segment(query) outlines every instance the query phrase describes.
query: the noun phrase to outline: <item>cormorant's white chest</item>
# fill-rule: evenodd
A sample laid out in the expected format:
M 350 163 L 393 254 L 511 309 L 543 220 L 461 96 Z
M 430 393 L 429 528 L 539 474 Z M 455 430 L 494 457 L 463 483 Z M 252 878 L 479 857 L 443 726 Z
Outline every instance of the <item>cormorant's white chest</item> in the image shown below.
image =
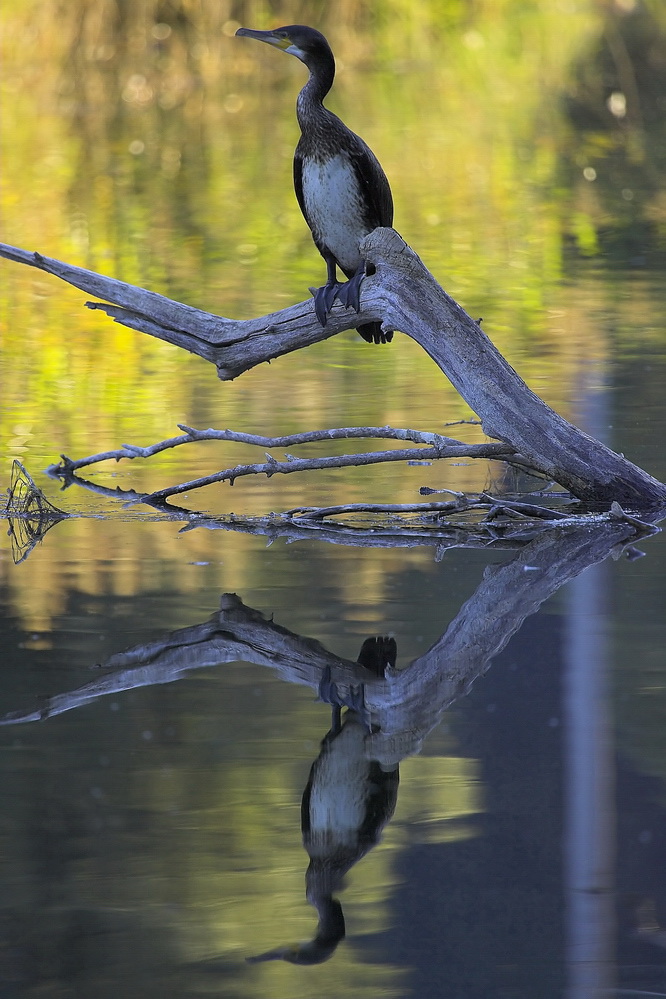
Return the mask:
M 322 245 L 332 253 L 342 268 L 353 273 L 360 263 L 359 242 L 369 231 L 363 217 L 362 196 L 358 180 L 352 166 L 347 158 L 339 154 L 323 162 L 307 158 L 303 160 L 302 181 L 305 215 L 318 247 Z
M 325 850 L 333 843 L 339 846 L 354 844 L 365 819 L 370 789 L 368 782 L 370 766 L 364 751 L 366 731 L 360 723 L 348 719 L 341 731 L 326 748 L 317 762 L 311 792 L 309 809 L 311 843 L 308 849 L 312 856 L 317 853 L 317 846 Z

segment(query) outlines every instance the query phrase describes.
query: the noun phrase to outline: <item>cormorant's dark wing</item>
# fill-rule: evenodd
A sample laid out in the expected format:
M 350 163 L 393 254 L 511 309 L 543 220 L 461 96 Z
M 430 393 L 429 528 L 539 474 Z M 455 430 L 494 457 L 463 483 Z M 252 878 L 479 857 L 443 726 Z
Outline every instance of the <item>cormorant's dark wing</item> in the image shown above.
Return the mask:
M 311 767 L 307 783 L 302 796 L 301 805 L 301 829 L 304 839 L 308 837 L 311 829 L 310 806 L 314 775 L 317 761 Z
M 368 212 L 367 223 L 370 229 L 380 226 L 391 227 L 393 222 L 393 203 L 391 191 L 388 180 L 379 162 L 373 152 L 359 136 L 353 136 L 357 140 L 347 151 L 360 186 Z

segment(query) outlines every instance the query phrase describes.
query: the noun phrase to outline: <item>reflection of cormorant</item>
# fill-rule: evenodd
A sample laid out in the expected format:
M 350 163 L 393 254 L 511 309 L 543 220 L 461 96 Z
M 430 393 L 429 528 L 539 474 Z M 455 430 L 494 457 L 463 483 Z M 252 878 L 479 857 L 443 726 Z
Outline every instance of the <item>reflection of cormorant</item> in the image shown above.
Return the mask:
M 364 141 L 323 105 L 323 99 L 331 88 L 335 73 L 334 57 L 327 41 L 317 30 L 301 25 L 291 25 L 270 31 L 259 31 L 240 27 L 235 34 L 251 37 L 275 46 L 295 56 L 309 68 L 310 76 L 297 100 L 297 114 L 301 135 L 294 156 L 294 184 L 299 205 L 313 236 L 316 245 L 327 263 L 327 283 L 315 293 L 315 312 L 323 327 L 336 296 L 344 306 L 360 310 L 360 284 L 365 274 L 365 261 L 360 257 L 359 242 L 378 226 L 391 226 L 393 218 L 392 197 L 388 181 L 378 161 Z M 392 340 L 392 333 L 383 333 L 379 321 L 361 325 L 357 331 L 368 342 L 383 343 Z M 336 264 L 350 280 L 344 284 L 337 283 Z
M 247 959 L 252 962 L 280 959 L 299 964 L 317 964 L 329 959 L 346 933 L 342 905 L 332 895 L 341 888 L 344 876 L 379 840 L 382 830 L 393 814 L 397 797 L 399 776 L 397 766 L 389 771 L 384 771 L 378 762 L 368 759 L 366 752 L 368 729 L 361 713 L 348 706 L 343 719 L 340 704 L 334 704 L 332 727 L 322 741 L 320 753 L 312 767 L 302 800 L 301 821 L 304 845 L 310 858 L 306 876 L 306 893 L 308 900 L 317 910 L 319 917 L 316 935 L 311 941 L 273 950 Z M 387 665 L 395 666 L 396 644 L 392 638 L 369 638 L 364 642 L 358 661 L 376 676 L 383 676 Z M 329 680 L 327 691 L 336 691 Z

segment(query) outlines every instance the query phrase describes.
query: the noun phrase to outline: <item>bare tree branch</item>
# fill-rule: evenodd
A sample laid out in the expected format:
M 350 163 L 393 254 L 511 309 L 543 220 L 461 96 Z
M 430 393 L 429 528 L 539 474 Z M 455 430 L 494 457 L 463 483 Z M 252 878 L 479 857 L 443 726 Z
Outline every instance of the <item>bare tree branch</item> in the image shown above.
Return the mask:
M 296 434 L 271 437 L 234 431 L 213 429 L 201 430 L 178 423 L 179 428 L 184 431 L 183 435 L 167 439 L 148 446 L 125 444 L 117 449 L 74 460 L 64 455 L 60 464 L 48 467 L 49 474 L 59 476 L 102 461 L 141 458 L 148 458 L 162 451 L 191 443 L 212 440 L 240 443 L 268 448 L 294 446 L 322 441 L 346 439 L 389 439 L 408 440 L 418 443 L 440 446 L 469 447 L 464 442 L 435 433 L 388 427 L 364 427 L 334 428 L 317 431 L 308 431 Z M 446 424 L 445 426 L 472 424 L 478 425 L 479 421 L 471 420 L 461 420 Z M 506 445 L 499 445 L 505 450 L 501 453 L 510 453 Z
M 246 533 L 267 538 L 269 546 L 279 537 L 291 542 L 313 538 L 318 541 L 355 547 L 410 548 L 426 545 L 436 547 L 435 560 L 439 561 L 447 550 L 454 547 L 518 549 L 557 524 L 569 527 L 579 526 L 582 520 L 591 527 L 615 520 L 627 522 L 642 536 L 648 536 L 660 529 L 627 513 L 615 502 L 608 513 L 582 517 L 576 509 L 567 509 L 568 494 L 550 492 L 533 494 L 548 502 L 550 506 L 493 496 L 489 493 L 467 494 L 445 489 L 434 491 L 422 486 L 421 493 L 449 493 L 454 499 L 445 502 L 437 501 L 409 504 L 373 504 L 353 503 L 321 508 L 300 506 L 284 512 L 258 516 L 226 515 L 214 516 L 169 504 L 157 505 L 166 511 L 169 520 L 186 522 L 181 531 L 200 528 Z M 118 487 L 112 488 L 82 478 L 72 472 L 66 478 L 65 486 L 74 483 L 98 495 L 133 504 L 144 502 L 148 495 Z M 483 518 L 464 516 L 477 511 L 483 512 Z M 565 504 L 562 510 L 552 508 L 553 502 Z M 331 517 L 345 518 L 342 522 L 332 521 Z M 11 529 L 11 510 L 8 514 Z
M 105 302 L 87 302 L 89 308 L 102 310 L 119 323 L 182 348 L 215 364 L 221 380 L 230 380 L 258 364 L 328 338 L 350 327 L 349 314 L 338 304 L 326 328 L 322 329 L 315 316 L 311 299 L 267 316 L 246 320 L 232 320 L 193 308 L 158 294 L 40 254 L 0 243 L 0 256 L 31 266 L 58 277 L 85 292 L 103 298 Z
M 570 515 L 534 504 L 519 502 L 503 498 L 496 498 L 485 492 L 476 497 L 447 490 L 455 495 L 455 499 L 447 503 L 437 502 L 406 504 L 354 503 L 326 507 L 310 508 L 295 508 L 285 513 L 296 518 L 301 522 L 306 519 L 311 520 L 322 520 L 327 517 L 364 512 L 389 514 L 424 513 L 432 513 L 438 517 L 465 512 L 472 509 L 488 509 L 487 521 L 502 516 L 513 516 L 527 519 L 534 518 L 549 521 L 563 520 L 568 519 Z
M 433 491 L 423 487 L 421 493 L 446 493 L 454 497 L 449 501 L 432 501 L 409 504 L 371 504 L 355 503 L 324 507 L 296 507 L 284 512 L 258 516 L 230 514 L 215 516 L 169 504 L 158 505 L 170 521 L 183 522 L 182 532 L 200 528 L 238 532 L 266 537 L 269 545 L 279 538 L 292 542 L 316 537 L 318 541 L 355 547 L 410 548 L 427 545 L 436 547 L 436 562 L 451 547 L 517 549 L 557 523 L 580 524 L 581 515 L 566 509 L 569 494 L 545 493 L 537 494 L 549 503 L 557 502 L 566 504 L 562 511 L 545 506 L 495 497 L 487 493 L 467 494 L 445 489 Z M 131 504 L 144 503 L 147 496 L 133 489 L 113 488 L 82 478 L 73 472 L 65 477 L 65 487 L 73 483 L 97 495 Z M 612 516 L 629 521 L 645 536 L 659 529 L 626 514 L 618 506 L 611 513 L 585 518 L 588 523 L 603 522 Z M 16 518 L 14 508 L 7 507 L 6 513 L 11 529 Z M 483 518 L 463 516 L 478 511 L 485 513 Z M 331 517 L 344 518 L 342 522 L 332 521 Z
M 234 466 L 214 473 L 158 490 L 148 494 L 141 494 L 140 501 L 153 506 L 165 506 L 169 497 L 193 491 L 206 486 L 227 481 L 232 485 L 237 478 L 257 474 L 264 474 L 269 478 L 275 474 L 287 474 L 325 469 L 359 466 L 398 461 L 418 461 L 466 457 L 498 458 L 509 457 L 514 453 L 509 446 L 501 444 L 480 444 L 413 449 L 401 449 L 307 459 L 288 455 L 285 461 L 279 461 L 268 454 L 266 462 Z M 71 463 L 63 456 L 62 464 L 49 469 L 50 474 L 67 475 L 74 467 L 115 456 L 108 452 L 102 455 Z M 124 454 L 120 457 L 136 457 Z
M 299 458 L 287 452 L 285 461 L 279 461 L 268 453 L 266 462 L 234 466 L 200 478 L 164 488 L 153 493 L 136 496 L 136 500 L 154 506 L 166 506 L 169 497 L 198 489 L 218 482 L 229 481 L 232 486 L 236 478 L 256 474 L 273 475 L 399 461 L 426 463 L 443 458 L 501 459 L 525 469 L 526 463 L 510 446 L 502 443 L 470 444 L 436 433 L 387 427 L 365 427 L 335 428 L 274 437 L 210 428 L 202 431 L 179 423 L 185 434 L 146 446 L 125 444 L 120 448 L 74 460 L 61 454 L 61 462 L 48 468 L 48 474 L 72 482 L 73 473 L 85 467 L 108 460 L 149 458 L 162 451 L 191 443 L 212 440 L 241 443 L 264 447 L 281 447 L 333 440 L 371 438 L 409 440 L 429 446 L 418 449 L 406 449 L 314 458 Z M 478 421 L 455 421 L 445 426 L 474 423 Z

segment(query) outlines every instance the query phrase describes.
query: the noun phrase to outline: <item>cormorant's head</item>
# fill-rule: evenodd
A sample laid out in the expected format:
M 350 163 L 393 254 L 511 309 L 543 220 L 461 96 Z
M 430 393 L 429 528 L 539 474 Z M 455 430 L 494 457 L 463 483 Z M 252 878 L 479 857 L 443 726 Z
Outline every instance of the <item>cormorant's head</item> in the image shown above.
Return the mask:
M 306 64 L 311 70 L 322 63 L 329 63 L 334 59 L 329 45 L 325 37 L 318 30 L 302 25 L 289 25 L 272 30 L 264 31 L 240 27 L 235 35 L 250 37 L 265 42 L 281 49 L 288 53 L 293 55 Z

